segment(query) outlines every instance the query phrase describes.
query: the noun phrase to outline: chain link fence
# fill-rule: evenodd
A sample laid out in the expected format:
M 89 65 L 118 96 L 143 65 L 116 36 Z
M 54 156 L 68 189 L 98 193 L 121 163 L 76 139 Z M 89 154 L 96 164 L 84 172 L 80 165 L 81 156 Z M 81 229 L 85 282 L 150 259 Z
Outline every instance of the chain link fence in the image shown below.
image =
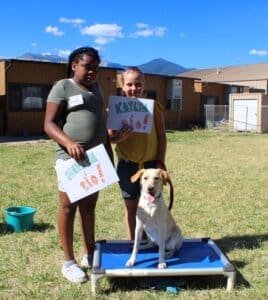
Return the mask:
M 232 116 L 229 115 L 229 105 L 205 105 L 205 123 L 206 127 L 210 130 L 230 130 L 246 132 L 260 132 L 264 133 L 268 132 L 268 105 L 264 105 L 258 108 L 253 108 L 249 106 L 245 105 L 236 106 L 236 110 L 232 112 Z
M 206 128 L 207 128 L 211 130 L 228 130 L 229 124 L 229 105 L 205 105 L 205 122 Z

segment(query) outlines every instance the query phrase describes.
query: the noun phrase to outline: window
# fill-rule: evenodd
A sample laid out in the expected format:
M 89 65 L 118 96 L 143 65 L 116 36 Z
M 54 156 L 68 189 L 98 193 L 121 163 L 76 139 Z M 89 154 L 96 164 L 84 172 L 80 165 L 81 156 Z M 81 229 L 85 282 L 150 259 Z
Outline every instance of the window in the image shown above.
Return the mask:
M 39 97 L 35 97 L 32 96 L 28 97 L 23 98 L 22 106 L 22 110 L 26 110 L 37 109 L 41 110 L 43 106 L 43 99 Z
M 219 96 L 204 96 L 204 104 L 213 105 L 218 105 L 219 103 Z
M 168 79 L 167 84 L 166 96 L 167 98 L 166 107 L 168 110 L 177 111 L 181 110 L 182 108 L 182 80 L 174 78 L 170 79 Z
M 168 99 L 167 102 L 167 109 L 170 110 L 177 111 L 181 110 L 181 99 L 177 98 L 179 99 Z
M 47 85 L 25 84 L 11 83 L 8 85 L 9 107 L 9 111 L 15 112 L 22 111 L 44 111 L 45 107 L 46 99 L 50 90 L 53 85 Z

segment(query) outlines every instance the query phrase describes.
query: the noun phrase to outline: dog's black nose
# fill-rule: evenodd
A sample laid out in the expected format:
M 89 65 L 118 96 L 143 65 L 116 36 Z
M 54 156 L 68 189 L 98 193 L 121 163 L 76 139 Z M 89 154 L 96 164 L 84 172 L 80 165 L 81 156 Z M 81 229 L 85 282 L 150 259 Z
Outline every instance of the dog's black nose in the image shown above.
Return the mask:
M 153 193 L 154 192 L 154 188 L 152 187 L 148 187 L 148 189 L 149 193 Z

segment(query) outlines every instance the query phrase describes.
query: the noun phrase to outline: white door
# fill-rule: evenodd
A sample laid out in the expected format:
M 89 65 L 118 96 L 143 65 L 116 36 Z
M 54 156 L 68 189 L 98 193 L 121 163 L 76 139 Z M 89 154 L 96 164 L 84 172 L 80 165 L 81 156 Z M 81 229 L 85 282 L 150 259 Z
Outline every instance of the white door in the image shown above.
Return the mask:
M 234 129 L 241 131 L 257 131 L 257 99 L 247 100 L 242 99 L 244 100 L 234 100 Z

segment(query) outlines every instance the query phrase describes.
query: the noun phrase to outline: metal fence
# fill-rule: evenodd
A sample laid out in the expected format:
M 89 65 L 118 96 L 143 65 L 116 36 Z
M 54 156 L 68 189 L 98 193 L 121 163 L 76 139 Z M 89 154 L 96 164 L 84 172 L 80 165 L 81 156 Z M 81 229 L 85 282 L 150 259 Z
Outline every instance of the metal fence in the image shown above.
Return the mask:
M 229 114 L 229 105 L 205 105 L 205 123 L 206 127 L 210 130 L 230 130 L 246 132 L 268 132 L 268 106 L 264 105 L 260 107 L 253 107 L 249 105 L 239 105 L 235 106 L 231 112 L 231 117 Z
M 229 121 L 229 105 L 205 105 L 205 122 L 206 128 L 213 130 L 219 130 L 228 129 Z

